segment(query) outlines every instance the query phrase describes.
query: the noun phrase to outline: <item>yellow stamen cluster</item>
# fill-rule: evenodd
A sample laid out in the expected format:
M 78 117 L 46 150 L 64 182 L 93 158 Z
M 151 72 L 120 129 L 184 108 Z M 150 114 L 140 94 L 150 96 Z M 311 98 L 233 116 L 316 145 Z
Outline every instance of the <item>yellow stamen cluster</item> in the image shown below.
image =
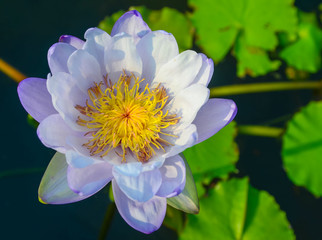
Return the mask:
M 122 157 L 122 162 L 126 160 L 125 156 L 129 150 L 135 155 L 138 161 L 145 162 L 155 154 L 156 149 L 164 149 L 164 146 L 172 145 L 161 136 L 177 137 L 175 135 L 169 134 L 163 131 L 168 127 L 177 123 L 179 119 L 175 114 L 171 115 L 164 108 L 168 102 L 168 97 L 165 88 L 161 86 L 151 89 L 147 83 L 142 91 L 139 86 L 144 80 L 140 80 L 133 75 L 129 76 L 123 73 L 115 84 L 114 84 L 104 76 L 104 82 L 99 83 L 88 89 L 88 95 L 90 100 L 86 100 L 86 106 L 77 105 L 75 108 L 83 115 L 78 117 L 77 124 L 87 127 L 90 131 L 85 134 L 90 136 L 89 141 L 83 145 L 89 150 L 91 155 L 99 155 L 103 157 L 108 154 L 110 150 L 117 148 L 122 149 L 122 153 L 115 152 Z M 135 83 L 131 86 L 132 77 Z

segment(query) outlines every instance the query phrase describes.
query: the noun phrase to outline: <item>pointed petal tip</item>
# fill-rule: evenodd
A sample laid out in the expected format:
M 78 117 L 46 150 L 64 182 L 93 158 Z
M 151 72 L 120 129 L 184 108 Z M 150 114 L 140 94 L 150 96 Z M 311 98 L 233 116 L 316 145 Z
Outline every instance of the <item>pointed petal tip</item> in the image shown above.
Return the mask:
M 132 14 L 136 16 L 141 17 L 141 14 L 136 10 L 132 10 L 127 13 Z

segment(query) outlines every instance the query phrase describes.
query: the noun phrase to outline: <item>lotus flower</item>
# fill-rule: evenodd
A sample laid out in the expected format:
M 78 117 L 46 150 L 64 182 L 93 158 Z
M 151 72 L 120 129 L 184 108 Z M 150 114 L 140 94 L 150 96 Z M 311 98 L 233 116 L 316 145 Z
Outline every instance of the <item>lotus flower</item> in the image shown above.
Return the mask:
M 85 41 L 69 35 L 64 35 L 48 50 L 48 61 L 51 72 L 46 79 L 36 78 L 28 78 L 21 82 L 18 88 L 19 99 L 27 112 L 40 123 L 37 130 L 38 137 L 44 145 L 57 151 L 45 173 L 39 189 L 39 198 L 41 202 L 51 204 L 63 204 L 79 201 L 93 195 L 111 181 L 116 205 L 121 215 L 129 225 L 141 232 L 150 233 L 158 229 L 162 223 L 166 212 L 167 198 L 178 196 L 185 187 L 186 177 L 185 163 L 179 153 L 213 135 L 233 119 L 237 110 L 235 103 L 231 100 L 219 99 L 209 99 L 209 90 L 207 86 L 213 74 L 213 61 L 204 55 L 190 50 L 179 53 L 176 41 L 172 34 L 162 31 L 151 31 L 137 11 L 129 11 L 119 18 L 112 30 L 111 35 L 97 28 L 88 29 L 85 34 Z

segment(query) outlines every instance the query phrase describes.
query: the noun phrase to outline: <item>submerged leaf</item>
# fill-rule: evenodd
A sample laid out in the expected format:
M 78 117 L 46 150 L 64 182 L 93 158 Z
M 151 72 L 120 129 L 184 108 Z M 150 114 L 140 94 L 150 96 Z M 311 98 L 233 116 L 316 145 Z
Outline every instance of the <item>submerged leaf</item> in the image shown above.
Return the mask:
M 318 102 L 312 102 L 295 115 L 289 123 L 285 134 L 283 137 L 283 145 L 282 154 L 284 166 L 289 178 L 297 185 L 306 187 L 310 191 L 317 196 L 322 196 L 322 163 L 321 159 L 322 153 L 322 101 Z
M 209 195 L 200 199 L 200 205 L 201 209 L 199 215 L 189 215 L 187 224 L 179 239 L 182 240 L 203 240 L 207 235 L 207 239 L 230 240 L 256 240 L 260 239 L 271 240 L 289 240 L 296 239 L 291 228 L 290 228 L 284 212 L 280 210 L 278 205 L 274 200 L 274 198 L 264 191 L 258 191 L 250 186 L 247 177 L 243 179 L 233 179 L 229 181 L 220 183 L 213 189 L 209 191 Z

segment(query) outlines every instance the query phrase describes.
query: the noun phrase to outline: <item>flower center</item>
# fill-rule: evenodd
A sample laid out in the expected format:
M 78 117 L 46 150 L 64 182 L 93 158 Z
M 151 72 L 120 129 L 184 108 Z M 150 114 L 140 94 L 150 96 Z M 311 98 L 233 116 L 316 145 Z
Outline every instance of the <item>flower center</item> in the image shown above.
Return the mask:
M 78 105 L 75 107 L 82 115 L 78 117 L 77 124 L 87 127 L 90 130 L 85 134 L 90 136 L 88 142 L 83 145 L 89 150 L 92 156 L 98 154 L 102 157 L 108 154 L 109 151 L 118 147 L 122 148 L 122 153 L 115 152 L 122 157 L 122 162 L 126 161 L 125 157 L 128 151 L 133 152 L 139 162 L 147 162 L 155 153 L 156 149 L 161 149 L 165 152 L 164 147 L 172 144 L 164 139 L 165 136 L 178 137 L 163 131 L 168 127 L 177 123 L 180 119 L 174 114 L 170 115 L 164 108 L 168 102 L 168 96 L 165 88 L 160 85 L 153 89 L 149 88 L 148 83 L 142 91 L 139 85 L 144 79 L 140 80 L 133 75 L 129 76 L 123 73 L 115 84 L 107 80 L 107 76 L 104 78 L 104 82 L 99 83 L 88 89 L 88 93 L 91 103 L 87 100 L 85 106 Z M 134 85 L 130 87 L 132 78 L 134 79 Z

